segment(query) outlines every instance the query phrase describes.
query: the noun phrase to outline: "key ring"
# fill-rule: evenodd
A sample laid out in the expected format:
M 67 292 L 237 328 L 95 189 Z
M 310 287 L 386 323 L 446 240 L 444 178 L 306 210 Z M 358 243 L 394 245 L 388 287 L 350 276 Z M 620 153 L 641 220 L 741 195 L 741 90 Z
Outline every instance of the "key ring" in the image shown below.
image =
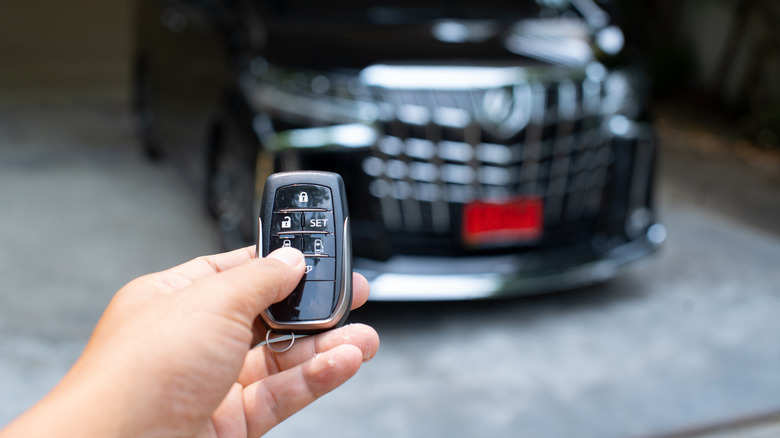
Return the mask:
M 265 344 L 267 348 L 276 353 L 282 353 L 288 351 L 294 345 L 296 337 L 294 333 L 289 333 L 290 341 L 288 345 L 282 349 L 277 349 L 272 346 L 273 343 L 281 342 L 286 340 L 283 335 L 271 341 L 270 336 L 273 330 L 267 330 Z

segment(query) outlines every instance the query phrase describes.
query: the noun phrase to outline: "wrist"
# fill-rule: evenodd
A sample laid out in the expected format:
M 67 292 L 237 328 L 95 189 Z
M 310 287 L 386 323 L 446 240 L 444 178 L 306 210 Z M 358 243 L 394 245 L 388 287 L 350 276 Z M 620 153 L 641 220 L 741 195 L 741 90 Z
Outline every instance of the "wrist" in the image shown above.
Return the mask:
M 11 423 L 0 434 L 0 438 L 64 436 L 95 437 L 123 437 L 129 423 L 122 412 L 122 395 L 118 394 L 97 375 L 84 380 L 77 364 L 53 390 L 26 412 Z

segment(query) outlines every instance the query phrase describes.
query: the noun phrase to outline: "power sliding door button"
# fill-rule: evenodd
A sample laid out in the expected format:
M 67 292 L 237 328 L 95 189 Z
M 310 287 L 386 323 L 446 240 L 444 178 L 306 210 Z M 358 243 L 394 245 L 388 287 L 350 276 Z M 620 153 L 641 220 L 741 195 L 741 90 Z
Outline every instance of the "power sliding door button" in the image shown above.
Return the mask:
M 297 249 L 302 251 L 302 236 L 296 235 L 282 235 L 280 236 L 271 236 L 269 244 L 269 249 L 272 251 L 284 247 L 289 247 Z
M 336 257 L 335 248 L 335 239 L 334 234 L 310 234 L 308 235 L 304 235 L 302 241 L 302 252 L 306 255 L 311 255 L 327 257 Z

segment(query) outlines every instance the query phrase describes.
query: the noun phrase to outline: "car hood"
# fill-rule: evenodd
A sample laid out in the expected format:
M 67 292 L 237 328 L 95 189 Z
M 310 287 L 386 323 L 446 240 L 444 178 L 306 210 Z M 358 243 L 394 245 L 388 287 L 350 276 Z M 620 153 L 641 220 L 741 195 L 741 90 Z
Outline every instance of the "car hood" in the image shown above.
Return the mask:
M 592 4 L 590 0 L 573 2 L 557 1 L 558 9 L 541 7 L 538 0 L 497 5 L 504 2 L 491 3 L 487 6 L 447 6 L 423 5 L 414 7 L 384 7 L 373 5 L 345 6 L 319 11 L 313 6 L 290 10 L 265 11 L 266 36 L 262 53 L 270 61 L 282 64 L 313 68 L 360 68 L 377 63 L 454 64 L 527 64 L 586 65 L 600 53 L 594 43 L 596 36 L 610 21 L 600 8 L 603 18 L 595 19 L 570 5 L 574 3 Z

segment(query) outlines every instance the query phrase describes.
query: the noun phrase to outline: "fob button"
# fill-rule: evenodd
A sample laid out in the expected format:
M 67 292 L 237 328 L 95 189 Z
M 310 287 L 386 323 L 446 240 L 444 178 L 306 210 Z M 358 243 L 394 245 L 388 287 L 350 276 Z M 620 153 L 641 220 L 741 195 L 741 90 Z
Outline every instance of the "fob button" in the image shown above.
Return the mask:
M 281 235 L 279 236 L 271 236 L 269 243 L 269 252 L 279 248 L 286 247 L 291 247 L 300 250 L 302 249 L 302 239 L 300 235 Z
M 331 191 L 328 187 L 308 184 L 297 184 L 277 188 L 273 210 L 278 211 L 289 208 L 307 208 L 333 210 L 333 203 Z
M 324 319 L 328 318 L 331 314 L 334 303 L 334 292 L 335 282 L 331 281 L 306 281 L 294 291 L 284 300 L 269 307 L 269 310 L 274 319 L 281 321 L 306 321 Z
M 335 229 L 333 221 L 334 216 L 332 212 L 305 212 L 303 222 L 303 231 L 316 231 L 333 233 Z
M 306 264 L 304 281 L 332 280 L 331 281 L 335 280 L 335 258 L 315 257 L 305 257 L 305 264 Z
M 302 242 L 302 251 L 307 255 L 315 255 L 331 257 L 335 257 L 335 234 L 312 234 L 310 235 L 304 235 Z
M 301 213 L 273 213 L 271 225 L 271 235 L 277 235 L 281 232 L 286 232 L 301 231 Z

